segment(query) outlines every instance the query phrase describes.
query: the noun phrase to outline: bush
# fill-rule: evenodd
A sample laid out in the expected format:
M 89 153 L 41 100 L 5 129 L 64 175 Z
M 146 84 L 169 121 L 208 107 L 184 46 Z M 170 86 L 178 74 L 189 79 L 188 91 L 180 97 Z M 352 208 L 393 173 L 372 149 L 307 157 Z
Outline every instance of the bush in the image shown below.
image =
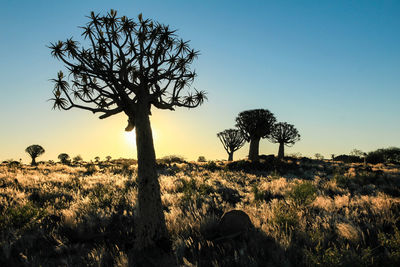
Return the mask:
M 8 167 L 11 168 L 16 168 L 20 166 L 20 162 L 16 161 L 12 161 L 8 162 Z
M 207 164 L 203 165 L 204 168 L 208 170 L 213 172 L 217 170 L 219 170 L 222 168 L 218 166 L 217 165 L 214 161 L 209 161 Z
M 168 155 L 170 156 L 166 156 L 161 159 L 158 160 L 158 162 L 162 164 L 166 164 L 171 165 L 173 163 L 184 163 L 186 162 L 184 158 L 184 157 L 176 155 Z
M 378 238 L 380 243 L 382 247 L 386 248 L 388 256 L 388 261 L 394 266 L 400 264 L 400 230 L 396 227 L 394 231 L 393 235 L 387 234 L 381 232 L 378 234 Z
M 351 181 L 349 177 L 336 173 L 333 178 L 333 179 L 339 187 L 348 187 L 351 183 Z
M 372 164 L 385 163 L 400 163 L 400 148 L 395 147 L 391 147 L 389 148 L 384 149 L 380 149 L 368 153 L 366 159 L 367 162 Z
M 300 183 L 292 187 L 292 188 L 288 193 L 288 197 L 293 200 L 296 204 L 297 205 L 307 205 L 311 203 L 315 200 L 317 191 L 316 187 L 310 182 L 303 182 L 305 183 Z
M 274 212 L 273 219 L 272 217 L 272 222 L 277 225 L 282 229 L 287 228 L 296 228 L 299 224 L 298 220 L 298 216 L 296 212 L 296 210 L 291 207 L 286 203 L 281 201 L 275 208 L 273 212 Z
M 11 226 L 17 228 L 21 228 L 30 224 L 37 221 L 45 216 L 45 212 L 34 205 L 30 202 L 22 206 L 18 206 L 9 208 L 5 210 L 4 214 L 0 215 L 0 229 L 8 226 L 9 227 Z
M 97 170 L 96 166 L 94 165 L 96 164 L 90 163 L 85 166 L 86 168 L 86 172 L 84 172 L 84 175 L 93 175 Z
M 195 179 L 191 178 L 189 181 L 183 179 L 179 180 L 181 184 L 177 187 L 177 192 L 183 193 L 184 194 L 183 199 L 188 201 L 192 199 L 192 197 L 197 195 L 200 196 L 204 196 L 208 195 L 213 192 L 213 191 L 212 187 L 206 184 L 203 184 L 197 185 Z
M 115 166 L 112 166 L 111 171 L 114 174 L 120 174 L 124 176 L 131 177 L 133 176 L 134 170 L 131 168 L 132 164 L 130 161 L 122 161 L 122 162 Z
M 359 163 L 363 162 L 363 159 L 358 156 L 350 155 L 340 155 L 333 158 L 335 159 L 333 160 L 337 161 L 341 161 L 345 163 Z

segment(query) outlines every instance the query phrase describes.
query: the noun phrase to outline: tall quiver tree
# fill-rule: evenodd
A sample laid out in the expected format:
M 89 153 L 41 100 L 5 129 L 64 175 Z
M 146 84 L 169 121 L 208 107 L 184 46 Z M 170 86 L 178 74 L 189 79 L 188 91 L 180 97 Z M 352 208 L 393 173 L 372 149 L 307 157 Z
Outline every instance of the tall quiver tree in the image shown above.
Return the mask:
M 286 123 L 287 122 L 280 122 L 275 124 L 269 138 L 270 141 L 274 143 L 279 143 L 278 159 L 282 159 L 284 156 L 284 146 L 291 146 L 293 145 L 300 140 L 300 135 L 294 125 Z
M 174 30 L 165 25 L 138 16 L 138 21 L 124 17 L 117 17 L 117 12 L 112 10 L 103 17 L 92 12 L 86 25 L 82 27 L 86 48 L 80 46 L 73 38 L 51 44 L 52 55 L 64 63 L 69 73 L 68 78 L 60 71 L 57 78 L 53 80 L 55 84 L 54 91 L 54 108 L 68 110 L 72 108 L 78 108 L 101 114 L 99 118 L 103 119 L 122 112 L 128 116 L 128 124 L 125 130 L 130 131 L 136 128 L 136 136 L 138 167 L 138 220 L 136 238 L 136 244 L 141 248 L 152 247 L 161 240 L 167 240 L 168 236 L 161 201 L 158 178 L 155 168 L 156 160 L 150 121 L 151 107 L 172 110 L 176 107 L 196 108 L 206 99 L 204 92 L 195 90 L 186 91 L 193 81 L 196 75 L 189 67 L 199 53 L 189 47 L 188 42 L 177 38 Z
M 36 160 L 37 157 L 45 153 L 45 149 L 42 146 L 38 145 L 35 144 L 35 145 L 28 146 L 25 150 L 25 152 L 29 154 L 32 160 L 31 159 L 31 164 L 32 166 L 36 166 L 37 165 Z
M 218 133 L 217 135 L 222 144 L 223 144 L 224 148 L 228 154 L 228 161 L 233 161 L 233 153 L 242 147 L 245 143 L 245 139 L 243 135 L 240 130 L 236 129 L 228 129 Z
M 245 138 L 247 142 L 250 142 L 249 155 L 249 160 L 256 161 L 258 160 L 259 152 L 259 143 L 261 138 L 267 138 L 269 135 L 276 120 L 275 116 L 269 110 L 265 109 L 255 109 L 241 112 L 236 119 L 236 125 L 241 131 Z

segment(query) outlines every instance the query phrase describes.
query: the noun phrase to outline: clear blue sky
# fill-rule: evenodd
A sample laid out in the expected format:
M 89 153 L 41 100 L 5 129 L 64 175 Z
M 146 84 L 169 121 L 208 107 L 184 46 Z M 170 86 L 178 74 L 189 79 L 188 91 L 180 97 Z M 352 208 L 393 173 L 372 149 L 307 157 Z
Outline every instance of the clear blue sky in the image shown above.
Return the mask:
M 278 120 L 295 124 L 303 138 L 294 147 L 287 149 L 288 153 L 299 152 L 310 157 L 318 152 L 324 155 L 348 153 L 355 148 L 368 151 L 383 147 L 400 145 L 400 1 L 176 1 L 39 1 L 1 1 L 0 36 L 0 126 L 0 160 L 21 158 L 26 162 L 28 158 L 24 150 L 29 144 L 40 144 L 48 151 L 41 159 L 55 159 L 59 153 L 66 152 L 72 156 L 80 154 L 87 160 L 97 156 L 136 157 L 135 147 L 127 142 L 123 132 L 127 122 L 123 114 L 103 121 L 86 111 L 52 111 L 50 101 L 52 85 L 49 81 L 64 66 L 49 55 L 48 43 L 72 37 L 81 40 L 79 27 L 85 24 L 90 11 L 104 13 L 113 7 L 121 15 L 136 18 L 139 13 L 177 29 L 180 37 L 191 41 L 191 46 L 202 52 L 195 64 L 198 76 L 194 87 L 208 91 L 209 101 L 196 110 L 154 111 L 152 120 L 158 157 L 176 153 L 192 160 L 203 154 L 208 159 L 220 159 L 228 157 L 216 136 L 217 132 L 233 127 L 236 115 L 245 109 L 266 108 L 273 112 Z M 259 151 L 264 154 L 277 153 L 278 146 L 263 140 Z M 247 156 L 248 145 L 235 153 L 236 159 Z

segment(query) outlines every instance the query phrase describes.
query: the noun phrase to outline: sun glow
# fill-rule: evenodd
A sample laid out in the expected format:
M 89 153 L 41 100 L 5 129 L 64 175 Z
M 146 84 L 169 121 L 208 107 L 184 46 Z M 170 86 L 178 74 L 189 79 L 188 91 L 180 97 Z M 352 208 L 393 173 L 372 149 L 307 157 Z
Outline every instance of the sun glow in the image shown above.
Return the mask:
M 136 147 L 136 134 L 134 129 L 133 131 L 127 132 L 125 131 L 123 132 L 126 143 L 127 143 L 132 146 Z M 157 136 L 156 131 L 152 130 L 153 141 L 155 141 L 157 140 Z
M 126 141 L 129 145 L 136 146 L 136 136 L 135 131 L 132 131 L 128 132 L 124 131 L 124 136 Z

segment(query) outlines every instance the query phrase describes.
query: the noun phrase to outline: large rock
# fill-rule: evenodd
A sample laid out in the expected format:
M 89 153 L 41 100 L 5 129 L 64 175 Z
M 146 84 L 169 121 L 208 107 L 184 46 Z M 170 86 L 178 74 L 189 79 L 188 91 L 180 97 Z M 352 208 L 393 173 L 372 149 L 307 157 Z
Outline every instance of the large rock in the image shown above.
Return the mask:
M 218 232 L 221 237 L 225 237 L 232 236 L 232 237 L 241 235 L 248 232 L 248 230 L 252 229 L 253 225 L 248 215 L 244 212 L 240 210 L 232 210 L 230 211 L 225 213 L 221 218 L 218 225 Z

